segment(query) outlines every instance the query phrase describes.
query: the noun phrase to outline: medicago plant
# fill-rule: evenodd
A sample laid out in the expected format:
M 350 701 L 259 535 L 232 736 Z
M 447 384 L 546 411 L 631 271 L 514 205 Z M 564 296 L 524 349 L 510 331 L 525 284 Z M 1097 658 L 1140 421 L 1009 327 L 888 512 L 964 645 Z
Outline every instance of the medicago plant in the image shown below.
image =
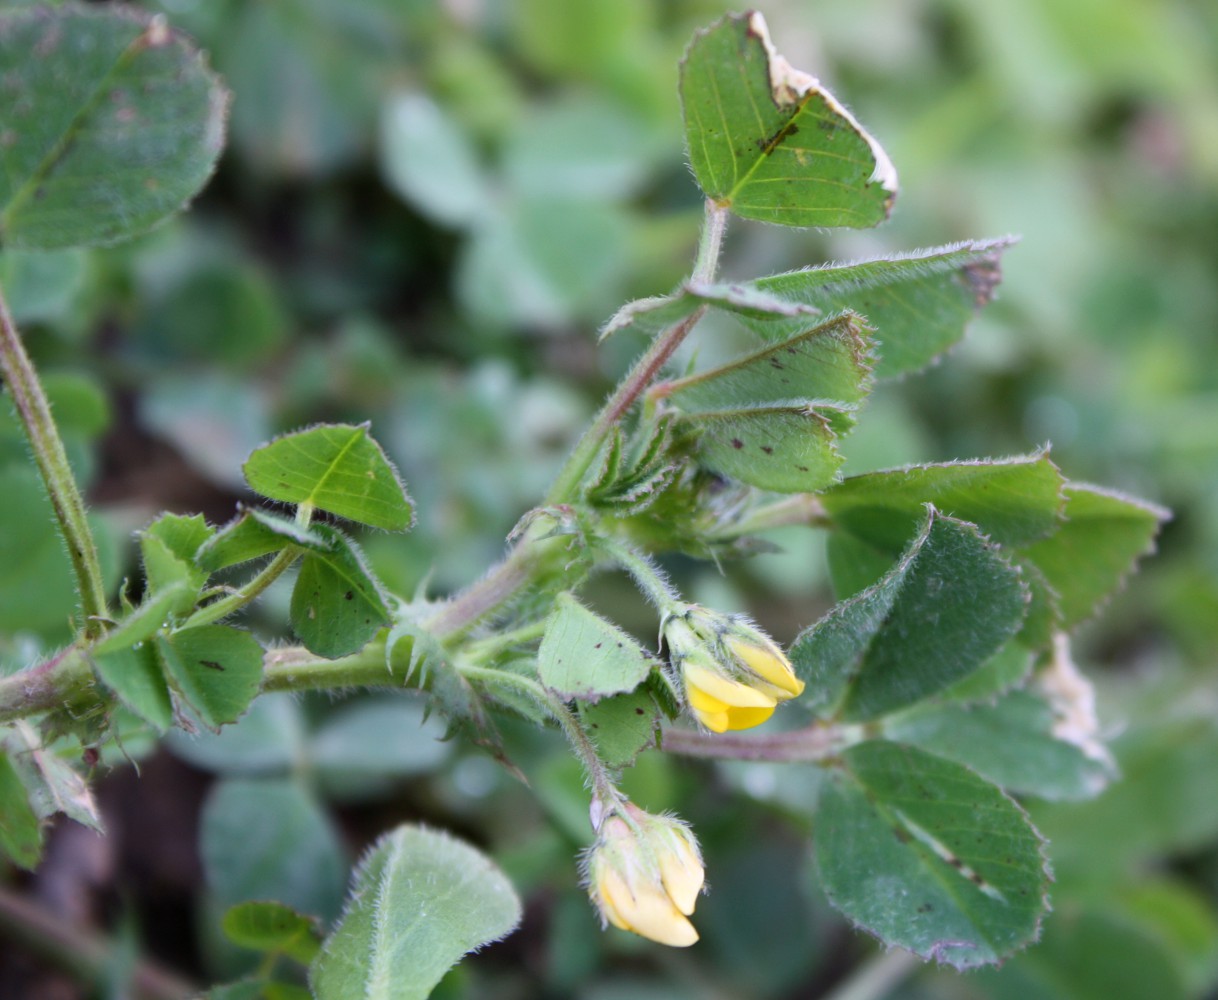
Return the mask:
M 694 37 L 680 70 L 689 163 L 706 199 L 701 243 L 690 276 L 669 294 L 627 304 L 604 326 L 601 337 L 644 338 L 648 345 L 578 442 L 545 497 L 521 518 L 504 559 L 468 588 L 444 599 L 390 594 L 371 572 L 347 524 L 395 532 L 412 527 L 413 502 L 366 425 L 318 424 L 257 448 L 243 468 L 250 490 L 268 500 L 218 527 L 197 516 L 161 515 L 138 534 L 142 573 L 115 595 L 106 590 L 86 510 L 43 388 L 1 299 L 3 380 L 54 509 L 79 588 L 76 641 L 0 682 L 0 846 L 16 866 L 37 865 L 46 821 L 57 812 L 96 827 L 99 817 L 80 766 L 136 728 L 216 730 L 238 721 L 261 693 L 404 687 L 421 695 L 451 728 L 512 767 L 505 726 L 560 727 L 586 776 L 592 844 L 579 863 L 600 921 L 670 946 L 693 945 L 706 867 L 694 829 L 677 817 L 643 810 L 621 790 L 621 776 L 644 751 L 713 759 L 799 763 L 821 775 L 812 845 L 826 896 L 847 918 L 886 943 L 961 969 L 999 962 L 1036 939 L 1051 883 L 1045 846 L 1015 797 L 1087 798 L 1113 776 L 1068 640 L 1150 547 L 1164 512 L 1125 496 L 1066 480 L 1047 454 L 888 469 L 842 479 L 838 444 L 862 417 L 874 382 L 915 373 L 950 348 L 995 289 L 1007 240 L 978 241 L 725 283 L 716 276 L 722 238 L 732 215 L 790 227 L 868 227 L 885 221 L 897 192 L 897 172 L 882 148 L 831 93 L 776 53 L 759 13 L 729 16 Z M 204 184 L 222 147 L 226 92 L 195 50 L 162 21 L 130 9 L 70 4 L 0 12 L 0 245 L 19 252 L 118 242 L 178 211 Z M 471 845 L 431 828 L 408 824 L 383 835 L 354 873 L 347 912 L 329 929 L 272 901 L 245 902 L 223 918 L 232 939 L 269 955 L 258 980 L 212 989 L 211 997 L 297 995 L 303 965 L 314 997 L 425 997 L 462 955 L 513 931 L 522 907 L 506 875 Z M 766 529 L 798 525 L 826 533 L 836 605 L 783 649 L 751 621 L 685 600 L 656 562 L 669 553 L 729 563 L 759 549 Z M 580 589 L 596 573 L 625 572 L 655 609 L 656 645 L 641 641 L 598 613 Z M 674 372 L 668 363 L 708 316 L 737 323 L 753 346 L 725 363 Z M 242 624 L 243 611 L 290 569 L 293 646 L 265 649 Z

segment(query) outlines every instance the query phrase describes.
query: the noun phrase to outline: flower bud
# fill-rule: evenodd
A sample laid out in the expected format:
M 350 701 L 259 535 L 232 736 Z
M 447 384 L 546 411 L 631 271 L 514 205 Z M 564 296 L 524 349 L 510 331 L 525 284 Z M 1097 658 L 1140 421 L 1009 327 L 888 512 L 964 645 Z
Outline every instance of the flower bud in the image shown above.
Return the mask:
M 626 801 L 605 810 L 594 805 L 593 816 L 600 816 L 597 840 L 586 858 L 589 893 L 604 922 L 669 946 L 686 947 L 698 941 L 698 935 L 688 918 L 703 887 L 704 871 L 697 842 L 688 826 L 675 818 L 649 814 Z
M 713 732 L 751 728 L 768 720 L 778 703 L 800 695 L 806 686 L 795 675 L 791 664 L 778 646 L 761 631 L 740 617 L 724 615 L 688 604 L 683 612 L 669 615 L 662 626 L 672 662 L 679 672 L 689 706 L 701 724 Z

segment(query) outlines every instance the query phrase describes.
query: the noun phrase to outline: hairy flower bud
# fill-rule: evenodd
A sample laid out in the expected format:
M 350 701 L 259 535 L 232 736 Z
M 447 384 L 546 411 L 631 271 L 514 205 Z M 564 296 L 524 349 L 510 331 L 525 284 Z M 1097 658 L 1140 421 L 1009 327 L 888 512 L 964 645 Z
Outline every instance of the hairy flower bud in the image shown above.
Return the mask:
M 585 858 L 589 893 L 604 922 L 669 946 L 686 947 L 697 941 L 699 936 L 687 916 L 692 914 L 704 881 L 704 871 L 697 842 L 688 826 L 675 818 L 650 814 L 624 801 L 605 810 L 594 803 L 593 816 L 599 818 L 598 839 Z
M 806 686 L 795 675 L 791 664 L 778 646 L 760 630 L 738 616 L 723 615 L 694 605 L 687 605 L 682 613 L 669 615 L 662 626 L 672 663 L 678 670 L 689 706 L 701 724 L 713 732 L 751 728 L 768 720 L 778 703 L 800 695 Z

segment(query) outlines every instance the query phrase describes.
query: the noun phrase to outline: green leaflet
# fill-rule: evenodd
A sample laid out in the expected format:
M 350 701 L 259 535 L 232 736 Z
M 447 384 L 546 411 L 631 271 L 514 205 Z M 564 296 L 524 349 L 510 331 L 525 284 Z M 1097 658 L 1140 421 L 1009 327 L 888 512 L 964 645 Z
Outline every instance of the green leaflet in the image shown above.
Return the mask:
M 871 227 L 886 219 L 897 189 L 897 175 L 886 153 L 843 106 L 812 77 L 791 67 L 773 48 L 763 16 L 756 12 L 728 16 L 695 36 L 682 62 L 680 86 L 691 166 L 704 193 L 739 216 L 785 225 Z
M 836 447 L 837 438 L 853 424 L 853 415 L 850 410 L 832 404 L 757 406 L 686 414 L 681 422 L 699 433 L 698 450 L 700 460 L 710 469 L 762 489 L 790 493 L 816 491 L 832 483 L 843 460 Z
M 1161 525 L 1171 514 L 1161 507 L 1115 492 L 1088 485 L 1070 483 L 1065 488 L 1065 522 L 1053 536 L 1028 546 L 1021 555 L 1042 572 L 1053 593 L 1058 628 L 1068 630 L 1090 617 L 1131 571 L 1139 558 L 1153 551 L 1155 537 Z
M 271 499 L 301 505 L 309 505 L 356 522 L 393 531 L 407 530 L 413 523 L 413 506 L 399 478 L 378 444 L 368 436 L 368 425 L 331 424 L 285 435 L 254 451 L 244 466 L 246 479 L 253 490 Z
M 859 721 L 874 719 L 944 690 L 981 667 L 1018 629 L 1026 610 L 1027 595 L 1018 573 L 972 524 L 947 517 L 930 508 L 922 528 L 899 561 L 878 583 L 837 606 L 797 638 L 788 653 L 799 677 L 809 685 L 802 699 L 822 714 Z
M 1000 279 L 999 256 L 1013 243 L 1010 239 L 965 242 L 916 251 L 900 256 L 810 268 L 770 276 L 742 285 L 742 292 L 761 293 L 791 303 L 818 308 L 827 314 L 849 309 L 862 315 L 875 333 L 877 348 L 876 376 L 883 379 L 919 370 L 963 337 L 967 323 L 988 303 Z M 775 312 L 769 316 L 742 316 L 743 323 L 767 339 L 779 339 L 798 331 L 798 325 Z
M 862 541 L 894 554 L 902 549 L 924 517 L 924 505 L 930 503 L 948 515 L 974 523 L 995 542 L 1007 546 L 1022 546 L 1047 537 L 1059 528 L 1064 504 L 1064 478 L 1046 454 L 995 460 L 983 460 L 915 466 L 852 476 L 825 491 L 821 500 L 834 522 Z
M 261 683 L 263 651 L 256 639 L 247 632 L 223 625 L 204 625 L 156 637 L 157 647 L 164 669 L 184 699 L 206 725 L 214 728 L 238 720 L 258 692 Z
M 179 582 L 186 583 L 191 591 L 189 606 L 193 606 L 194 598 L 206 582 L 208 573 L 194 564 L 195 552 L 215 533 L 200 514 L 188 517 L 163 513 L 140 533 L 140 544 L 148 587 L 153 591 L 160 590 Z
M 596 746 L 598 754 L 607 766 L 614 768 L 632 766 L 639 753 L 657 743 L 659 714 L 655 701 L 649 691 L 644 689 L 603 699 L 595 704 L 580 704 L 578 709 L 581 722 Z
M 555 600 L 555 607 L 548 621 L 537 659 L 538 673 L 542 682 L 567 700 L 595 701 L 605 696 L 632 691 L 642 682 L 656 665 L 654 658 L 621 629 L 587 609 L 568 593 L 561 593 Z
M 381 628 L 390 624 L 390 612 L 380 586 L 365 564 L 362 552 L 354 542 L 330 525 L 316 524 L 309 531 L 328 545 L 327 551 L 308 552 L 302 560 L 290 603 L 290 613 L 293 630 L 310 651 L 324 657 L 335 658 L 352 653 L 363 647 Z
M 362 861 L 354 877 L 348 908 L 310 969 L 310 983 L 317 1000 L 424 1000 L 445 973 L 465 954 L 512 932 L 520 921 L 522 903 L 501 871 L 481 853 L 444 833 L 407 824 L 382 837 Z
M 198 53 L 160 19 L 129 7 L 100 7 L 71 4 L 0 12 L 0 105 L 6 109 L 6 141 L 0 144 L 0 245 L 32 249 L 109 244 L 144 231 L 183 207 L 209 177 L 222 146 L 226 92 Z
M 671 294 L 632 301 L 620 308 L 602 328 L 600 337 L 602 341 L 623 330 L 633 329 L 650 338 L 692 315 L 705 306 L 765 325 L 783 325 L 788 334 L 800 331 L 823 313 L 819 307 L 760 291 L 755 285 L 686 282 Z
M 144 642 L 136 647 L 129 647 L 94 656 L 93 661 L 97 673 L 105 687 L 112 691 L 125 706 L 161 733 L 167 732 L 173 721 L 173 703 L 160 661 L 152 643 Z
M 302 526 L 293 520 L 259 510 L 246 510 L 212 536 L 197 552 L 198 564 L 211 572 L 245 562 L 280 550 L 291 544 L 309 550 L 326 551 L 329 547 L 325 539 L 313 528 Z
M 1040 837 L 1017 804 L 967 768 L 912 747 L 883 741 L 858 744 L 842 753 L 842 770 L 833 776 L 822 792 L 817 817 L 816 856 L 826 894 L 837 909 L 890 946 L 898 946 L 959 969 L 996 963 L 1034 941 L 1046 910 L 1049 878 Z
M 687 411 L 710 411 L 733 407 L 801 403 L 808 405 L 829 403 L 845 409 L 863 402 L 870 388 L 869 350 L 858 317 L 846 313 L 790 338 L 738 358 L 726 364 L 666 383 L 665 393 L 675 406 Z

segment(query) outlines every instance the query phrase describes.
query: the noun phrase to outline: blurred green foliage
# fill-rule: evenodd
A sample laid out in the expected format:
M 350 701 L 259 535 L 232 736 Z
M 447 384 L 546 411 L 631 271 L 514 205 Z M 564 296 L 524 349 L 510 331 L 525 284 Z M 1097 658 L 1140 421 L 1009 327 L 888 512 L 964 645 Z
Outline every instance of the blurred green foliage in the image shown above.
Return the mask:
M 367 421 L 412 489 L 420 525 L 410 536 L 371 535 L 364 543 L 379 576 L 398 592 L 466 584 L 500 553 L 507 530 L 542 494 L 575 434 L 638 345 L 629 333 L 595 348 L 595 328 L 628 298 L 665 292 L 683 275 L 697 234 L 699 199 L 682 159 L 674 66 L 692 30 L 723 13 L 710 0 L 297 0 L 163 0 L 150 4 L 197 38 L 233 91 L 230 151 L 194 211 L 129 246 L 101 253 L 0 254 L 0 277 L 45 376 L 74 464 L 94 494 L 116 579 L 137 557 L 123 537 L 165 507 L 225 520 L 241 498 L 241 462 L 272 434 L 316 420 Z M 1017 232 L 998 298 L 952 355 L 923 377 L 880 386 L 847 450 L 848 472 L 907 462 L 1030 452 L 1045 443 L 1073 477 L 1122 487 L 1173 509 L 1158 556 L 1083 634 L 1078 656 L 1094 676 L 1122 779 L 1094 803 L 1038 804 L 1033 819 L 1050 837 L 1058 882 L 1043 943 L 997 971 L 961 978 L 927 969 L 891 995 L 1106 1000 L 1202 996 L 1218 984 L 1218 728 L 1218 241 L 1218 7 L 1188 0 L 916 0 L 773 0 L 764 10 L 791 63 L 817 71 L 885 144 L 902 178 L 892 223 L 878 231 L 829 236 L 737 223 L 726 250 L 726 276 Z M 676 808 L 697 827 L 719 877 L 705 906 L 704 941 L 686 960 L 594 924 L 568 864 L 585 831 L 579 772 L 545 733 L 508 733 L 542 809 L 486 757 L 405 742 L 387 765 L 388 708 L 372 698 L 332 707 L 263 699 L 240 725 L 211 744 L 174 740 L 185 757 L 221 775 L 203 816 L 208 951 L 219 974 L 241 966 L 219 941 L 218 908 L 255 892 L 331 918 L 341 897 L 347 854 L 324 803 L 335 794 L 458 825 L 492 848 L 531 905 L 519 938 L 452 973 L 436 996 L 644 998 L 818 995 L 871 951 L 831 916 L 798 840 L 817 798 L 816 776 L 793 766 L 691 768 L 647 754 L 625 784 L 636 801 Z M 0 541 L 0 663 L 15 665 L 67 638 L 72 582 L 13 421 L 0 415 L 0 476 L 9 504 Z M 680 559 L 670 565 L 690 594 L 724 609 L 747 609 L 785 641 L 829 604 L 824 552 L 802 538 L 788 550 L 734 566 L 728 578 Z M 270 795 L 299 865 L 273 866 L 255 845 L 216 834 Z M 627 588 L 606 580 L 591 591 L 627 627 L 648 620 Z M 754 830 L 733 822 L 741 800 L 767 814 Z M 216 856 L 220 842 L 249 849 L 240 861 Z

